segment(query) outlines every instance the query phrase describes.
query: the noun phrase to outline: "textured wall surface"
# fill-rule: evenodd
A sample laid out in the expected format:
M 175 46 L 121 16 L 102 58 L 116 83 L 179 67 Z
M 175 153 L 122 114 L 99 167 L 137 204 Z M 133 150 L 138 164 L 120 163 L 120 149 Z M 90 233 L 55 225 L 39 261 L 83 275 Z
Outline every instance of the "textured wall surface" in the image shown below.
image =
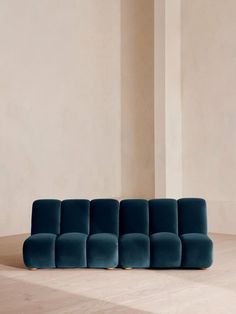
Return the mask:
M 55 198 L 112 196 L 119 197 L 121 192 L 121 174 L 120 85 L 120 2 L 115 0 L 91 1 L 93 0 L 59 1 L 2 0 L 0 4 L 0 170 L 0 231 L 2 235 L 29 231 L 30 214 L 32 201 L 37 198 Z
M 121 95 L 122 103 L 121 107 L 122 167 L 122 197 L 142 197 L 150 198 L 154 197 L 154 177 L 155 173 L 154 168 L 154 0 L 121 0 Z
M 182 126 L 181 89 L 181 0 L 155 0 L 155 81 L 155 100 L 154 104 L 155 128 L 155 138 L 154 142 L 155 150 L 155 197 L 162 197 L 178 198 L 182 196 Z
M 153 45 L 154 21 L 153 0 L 124 1 L 108 0 L 30 1 L 2 0 L 0 4 L 0 162 L 1 169 L 0 184 L 0 234 L 11 234 L 29 231 L 32 200 L 39 198 L 82 198 L 111 197 L 118 198 L 131 197 L 154 197 L 154 166 L 153 71 L 154 56 Z
M 232 0 L 177 0 L 77 0 L 59 1 L 1 0 L 0 5 L 0 211 L 0 235 L 19 233 L 29 231 L 32 200 L 39 198 L 82 198 L 112 197 L 116 198 L 135 197 L 151 198 L 155 196 L 179 197 L 182 192 L 184 196 L 204 197 L 208 201 L 209 231 L 235 233 L 236 205 L 235 181 L 236 173 L 236 118 L 235 111 L 236 93 L 235 89 L 236 75 L 236 43 L 234 39 L 236 31 L 236 2 Z M 153 7 L 158 3 L 164 10 L 157 12 Z M 159 50 L 154 57 L 154 37 Z M 160 99 L 160 106 L 154 100 L 154 96 Z M 154 69 L 156 80 L 154 87 Z
M 182 0 L 182 97 L 183 137 L 183 192 L 185 196 L 193 195 L 207 198 L 209 207 L 209 230 L 217 232 L 236 233 L 235 223 L 236 219 L 236 196 L 235 189 L 236 167 L 236 90 L 235 86 L 236 78 L 236 43 L 235 39 L 236 27 L 236 2 L 232 0 L 200 0 L 196 1 Z

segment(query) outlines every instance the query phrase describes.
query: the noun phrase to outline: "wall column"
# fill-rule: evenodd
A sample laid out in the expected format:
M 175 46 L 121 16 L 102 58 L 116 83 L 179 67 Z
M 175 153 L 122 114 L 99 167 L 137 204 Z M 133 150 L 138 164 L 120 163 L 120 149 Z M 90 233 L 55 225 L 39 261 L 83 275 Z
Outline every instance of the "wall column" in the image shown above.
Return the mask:
M 168 197 L 179 198 L 182 194 L 182 132 L 181 127 L 182 123 L 181 114 L 181 0 L 155 0 L 155 28 L 154 32 L 155 50 L 154 54 L 155 66 L 155 84 L 154 88 L 155 100 L 154 102 L 155 128 L 155 197 Z

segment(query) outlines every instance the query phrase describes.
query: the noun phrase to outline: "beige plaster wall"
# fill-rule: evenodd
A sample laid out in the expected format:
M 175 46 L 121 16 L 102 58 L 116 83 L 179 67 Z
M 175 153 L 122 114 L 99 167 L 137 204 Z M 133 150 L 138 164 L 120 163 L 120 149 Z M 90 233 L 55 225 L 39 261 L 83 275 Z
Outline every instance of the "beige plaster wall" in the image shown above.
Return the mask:
M 120 1 L 114 0 L 41 1 L 21 0 L 1 0 L 0 5 L 0 184 L 0 235 L 28 232 L 30 224 L 31 203 L 35 198 L 117 197 L 121 196 L 121 141 L 120 70 Z
M 236 0 L 200 0 L 196 1 L 182 0 L 182 107 L 183 129 L 183 192 L 185 196 L 197 196 L 207 198 L 209 206 L 209 230 L 216 232 L 236 233 L 236 186 L 235 182 L 236 174 L 236 117 L 235 113 L 236 103 L 236 43 L 235 39 L 236 27 Z
M 28 232 L 30 228 L 31 204 L 35 198 L 79 198 L 112 197 L 116 198 L 133 197 L 145 197 L 150 198 L 154 196 L 154 89 L 154 60 L 153 41 L 154 27 L 153 0 L 76 0 L 60 1 L 2 0 L 0 4 L 0 165 L 1 172 L 0 181 L 0 235 Z
M 165 25 L 166 21 L 165 10 L 166 12 L 165 4 L 165 0 L 155 0 L 154 3 L 154 29 L 155 27 L 154 36 L 154 142 L 155 164 L 155 198 L 164 198 L 166 195 L 166 135 L 165 126 L 166 128 L 166 112 L 165 108 L 166 102 L 165 76 L 166 68 L 166 57 L 165 52 L 166 40 Z
M 182 123 L 181 92 L 181 0 L 155 0 L 155 93 L 155 103 L 154 107 L 155 125 L 155 138 L 154 142 L 155 150 L 155 197 L 162 197 L 178 198 L 182 196 Z
M 154 0 L 121 0 L 121 97 L 122 101 L 121 108 L 121 141 L 122 155 L 122 197 L 137 197 L 150 198 L 154 197 L 154 103 Z
M 182 0 L 181 27 L 180 33 L 180 1 L 155 0 L 165 9 L 158 13 L 164 28 L 157 30 L 154 26 L 154 2 L 150 0 L 94 0 L 58 1 L 2 0 L 0 4 L 0 174 L 0 235 L 29 232 L 31 204 L 34 199 L 44 197 L 66 198 L 75 197 L 141 197 L 152 198 L 156 186 L 156 195 L 178 197 L 182 191 L 184 196 L 206 197 L 209 205 L 209 231 L 235 233 L 236 209 L 235 179 L 236 175 L 235 100 L 236 63 L 235 58 L 236 44 L 234 40 L 236 28 L 235 12 L 236 4 L 234 0 L 200 0 L 196 1 Z M 159 79 L 164 75 L 160 88 L 163 107 L 154 107 L 154 31 L 161 39 L 159 52 L 163 61 Z M 182 96 L 178 93 L 182 85 Z M 164 116 L 163 123 L 157 123 Z M 182 113 L 179 107 L 182 100 Z M 180 40 L 182 41 L 180 58 Z

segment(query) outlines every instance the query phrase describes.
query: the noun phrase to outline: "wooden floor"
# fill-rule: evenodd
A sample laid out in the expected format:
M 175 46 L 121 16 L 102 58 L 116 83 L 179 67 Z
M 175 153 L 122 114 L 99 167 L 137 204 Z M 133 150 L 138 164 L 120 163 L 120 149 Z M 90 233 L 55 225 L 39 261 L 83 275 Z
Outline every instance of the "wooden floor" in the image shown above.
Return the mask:
M 24 268 L 21 255 L 22 244 L 27 235 L 22 235 L 0 238 L 0 314 L 12 313 L 17 314 L 33 314 L 40 313 L 44 314 L 81 313 L 125 313 L 130 314 L 134 313 L 185 314 L 236 314 L 236 236 L 213 234 L 211 236 L 214 242 L 215 260 L 213 266 L 207 270 L 120 270 L 73 269 L 63 270 L 64 269 L 30 271 Z

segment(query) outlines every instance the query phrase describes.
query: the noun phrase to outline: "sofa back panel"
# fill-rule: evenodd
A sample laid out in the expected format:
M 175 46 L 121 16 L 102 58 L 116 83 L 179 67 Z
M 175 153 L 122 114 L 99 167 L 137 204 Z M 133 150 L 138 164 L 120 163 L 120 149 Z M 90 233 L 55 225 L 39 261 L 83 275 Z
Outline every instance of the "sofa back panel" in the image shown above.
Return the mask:
M 129 199 L 125 200 L 120 201 L 120 234 L 135 233 L 139 233 L 148 234 L 149 232 L 149 222 L 148 205 L 148 201 L 143 199 Z
M 153 199 L 149 201 L 149 224 L 150 234 L 152 234 L 160 232 L 169 232 L 177 234 L 178 232 L 178 218 L 177 201 L 173 199 Z
M 113 199 L 95 199 L 90 202 L 90 234 L 101 233 L 110 233 L 118 235 L 119 225 L 119 203 L 117 200 Z
M 200 233 L 207 234 L 207 220 L 206 203 L 204 199 L 196 198 L 184 198 L 178 200 L 178 207 L 179 229 L 179 234 L 194 233 Z
M 61 206 L 61 233 L 76 232 L 87 234 L 89 233 L 89 213 L 90 201 L 85 199 L 72 199 L 70 200 L 66 200 L 62 201 Z
M 42 233 L 46 233 L 59 234 L 60 232 L 60 226 L 61 206 L 61 202 L 60 200 L 50 199 L 41 199 L 43 200 L 38 200 L 34 201 L 32 209 L 32 215 L 31 234 Z

